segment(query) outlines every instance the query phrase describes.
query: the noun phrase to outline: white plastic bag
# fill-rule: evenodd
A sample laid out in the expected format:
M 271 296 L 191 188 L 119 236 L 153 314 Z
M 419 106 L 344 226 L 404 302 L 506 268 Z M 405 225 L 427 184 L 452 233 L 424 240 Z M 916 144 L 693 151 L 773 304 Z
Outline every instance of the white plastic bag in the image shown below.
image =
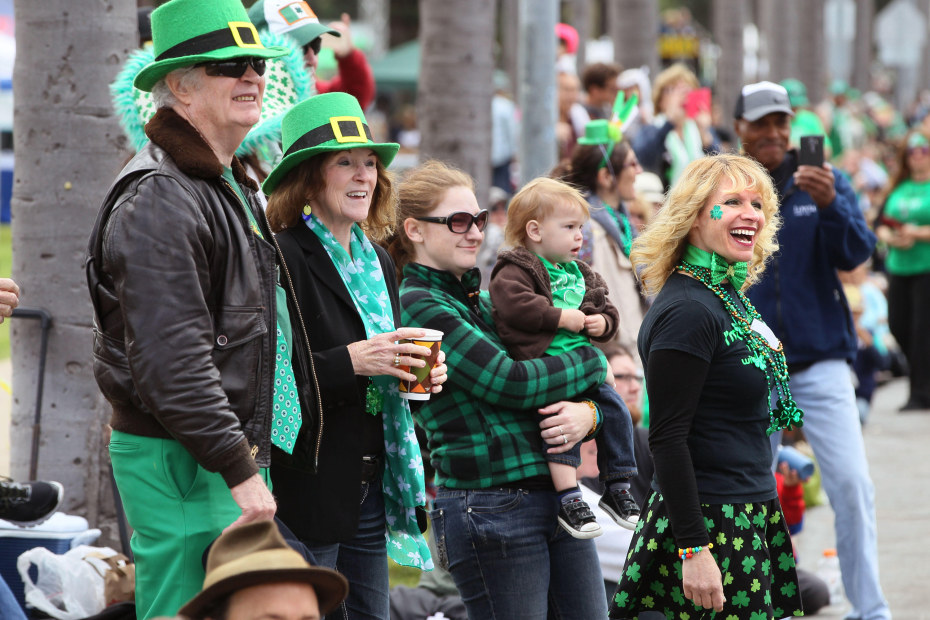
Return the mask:
M 109 566 L 95 555 L 109 557 L 118 553 L 111 548 L 80 545 L 61 555 L 56 554 L 44 547 L 35 547 L 24 552 L 17 558 L 17 569 L 23 581 L 26 603 L 54 618 L 61 620 L 78 620 L 97 614 L 105 608 L 104 587 L 104 574 Z M 31 564 L 36 566 L 38 578 L 33 582 L 30 573 Z

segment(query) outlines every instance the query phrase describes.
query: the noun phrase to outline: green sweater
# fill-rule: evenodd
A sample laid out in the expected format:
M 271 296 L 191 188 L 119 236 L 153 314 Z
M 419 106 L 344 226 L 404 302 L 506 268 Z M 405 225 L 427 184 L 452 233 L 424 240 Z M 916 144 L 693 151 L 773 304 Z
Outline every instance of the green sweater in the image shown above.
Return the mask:
M 479 291 L 480 275 L 476 268 L 465 274 L 461 281 L 449 273 L 413 263 L 404 268 L 400 292 L 403 326 L 437 329 L 443 332 L 442 350 L 446 352 L 449 378 L 442 391 L 414 411 L 414 417 L 426 433 L 437 483 L 450 488 L 471 489 L 492 487 L 538 476 L 549 476 L 547 464 L 542 455 L 538 408 L 562 400 L 573 399 L 580 394 L 603 383 L 606 378 L 607 361 L 595 347 L 583 347 L 560 355 L 517 362 L 510 358 L 494 330 L 489 299 L 485 291 Z

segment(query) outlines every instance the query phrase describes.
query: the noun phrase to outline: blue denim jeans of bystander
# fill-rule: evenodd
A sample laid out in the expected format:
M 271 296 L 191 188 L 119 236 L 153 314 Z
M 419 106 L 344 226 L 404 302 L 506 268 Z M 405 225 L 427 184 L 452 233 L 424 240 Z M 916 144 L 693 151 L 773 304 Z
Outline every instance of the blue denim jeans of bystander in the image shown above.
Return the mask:
M 319 565 L 337 570 L 347 579 L 350 585 L 348 597 L 340 607 L 327 615 L 327 619 L 352 620 L 388 620 L 390 616 L 388 560 L 386 546 L 386 528 L 384 498 L 380 483 L 361 483 L 359 527 L 355 538 L 349 541 L 333 544 L 317 544 L 310 540 L 303 540 Z
M 824 360 L 791 375 L 790 386 L 793 398 L 804 412 L 803 432 L 811 446 L 821 471 L 822 484 L 835 514 L 835 527 L 837 550 L 845 592 L 854 609 L 849 617 L 865 620 L 884 620 L 892 617 L 880 585 L 879 576 L 874 490 L 869 471 L 850 369 L 845 360 Z M 780 442 L 780 432 L 772 436 L 773 448 Z
M 457 490 L 441 488 L 434 502 L 431 519 L 438 552 L 435 561 L 450 571 L 461 594 L 470 618 L 513 620 L 578 619 L 606 618 L 607 613 L 604 586 L 594 542 L 572 538 L 557 523 L 559 501 L 555 492 L 514 489 Z

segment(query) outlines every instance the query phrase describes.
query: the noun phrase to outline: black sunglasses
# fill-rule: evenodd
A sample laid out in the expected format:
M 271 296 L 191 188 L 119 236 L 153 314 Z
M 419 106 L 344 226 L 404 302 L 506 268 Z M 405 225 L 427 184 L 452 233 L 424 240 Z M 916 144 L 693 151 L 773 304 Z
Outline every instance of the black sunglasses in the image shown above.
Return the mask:
M 310 42 L 304 45 L 302 49 L 303 53 L 306 55 L 308 49 L 312 49 L 315 55 L 319 55 L 321 50 L 322 41 L 321 37 L 317 37 Z
M 451 232 L 459 234 L 466 234 L 474 223 L 479 232 L 483 232 L 489 220 L 489 212 L 485 209 L 481 209 L 476 215 L 466 212 L 454 212 L 448 216 L 438 217 L 415 217 L 416 220 L 433 223 L 445 224 Z
M 195 66 L 200 66 L 204 67 L 206 75 L 215 77 L 218 76 L 234 78 L 241 78 L 246 72 L 250 65 L 259 76 L 264 75 L 266 68 L 266 63 L 265 59 L 254 57 L 243 57 L 222 61 L 211 61 L 200 63 Z

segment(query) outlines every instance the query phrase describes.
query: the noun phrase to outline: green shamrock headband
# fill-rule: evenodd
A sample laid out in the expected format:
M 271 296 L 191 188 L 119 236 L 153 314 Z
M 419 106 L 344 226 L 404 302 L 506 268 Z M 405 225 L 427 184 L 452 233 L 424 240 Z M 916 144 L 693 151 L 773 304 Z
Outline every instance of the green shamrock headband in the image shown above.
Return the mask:
M 635 118 L 638 112 L 638 95 L 634 93 L 627 101 L 623 92 L 619 92 L 613 105 L 610 120 L 599 119 L 591 121 L 585 126 L 585 135 L 578 140 L 578 144 L 587 145 L 598 145 L 603 154 L 603 158 L 597 169 L 606 167 L 615 175 L 610 162 L 610 157 L 615 147 L 623 138 L 623 132 Z

